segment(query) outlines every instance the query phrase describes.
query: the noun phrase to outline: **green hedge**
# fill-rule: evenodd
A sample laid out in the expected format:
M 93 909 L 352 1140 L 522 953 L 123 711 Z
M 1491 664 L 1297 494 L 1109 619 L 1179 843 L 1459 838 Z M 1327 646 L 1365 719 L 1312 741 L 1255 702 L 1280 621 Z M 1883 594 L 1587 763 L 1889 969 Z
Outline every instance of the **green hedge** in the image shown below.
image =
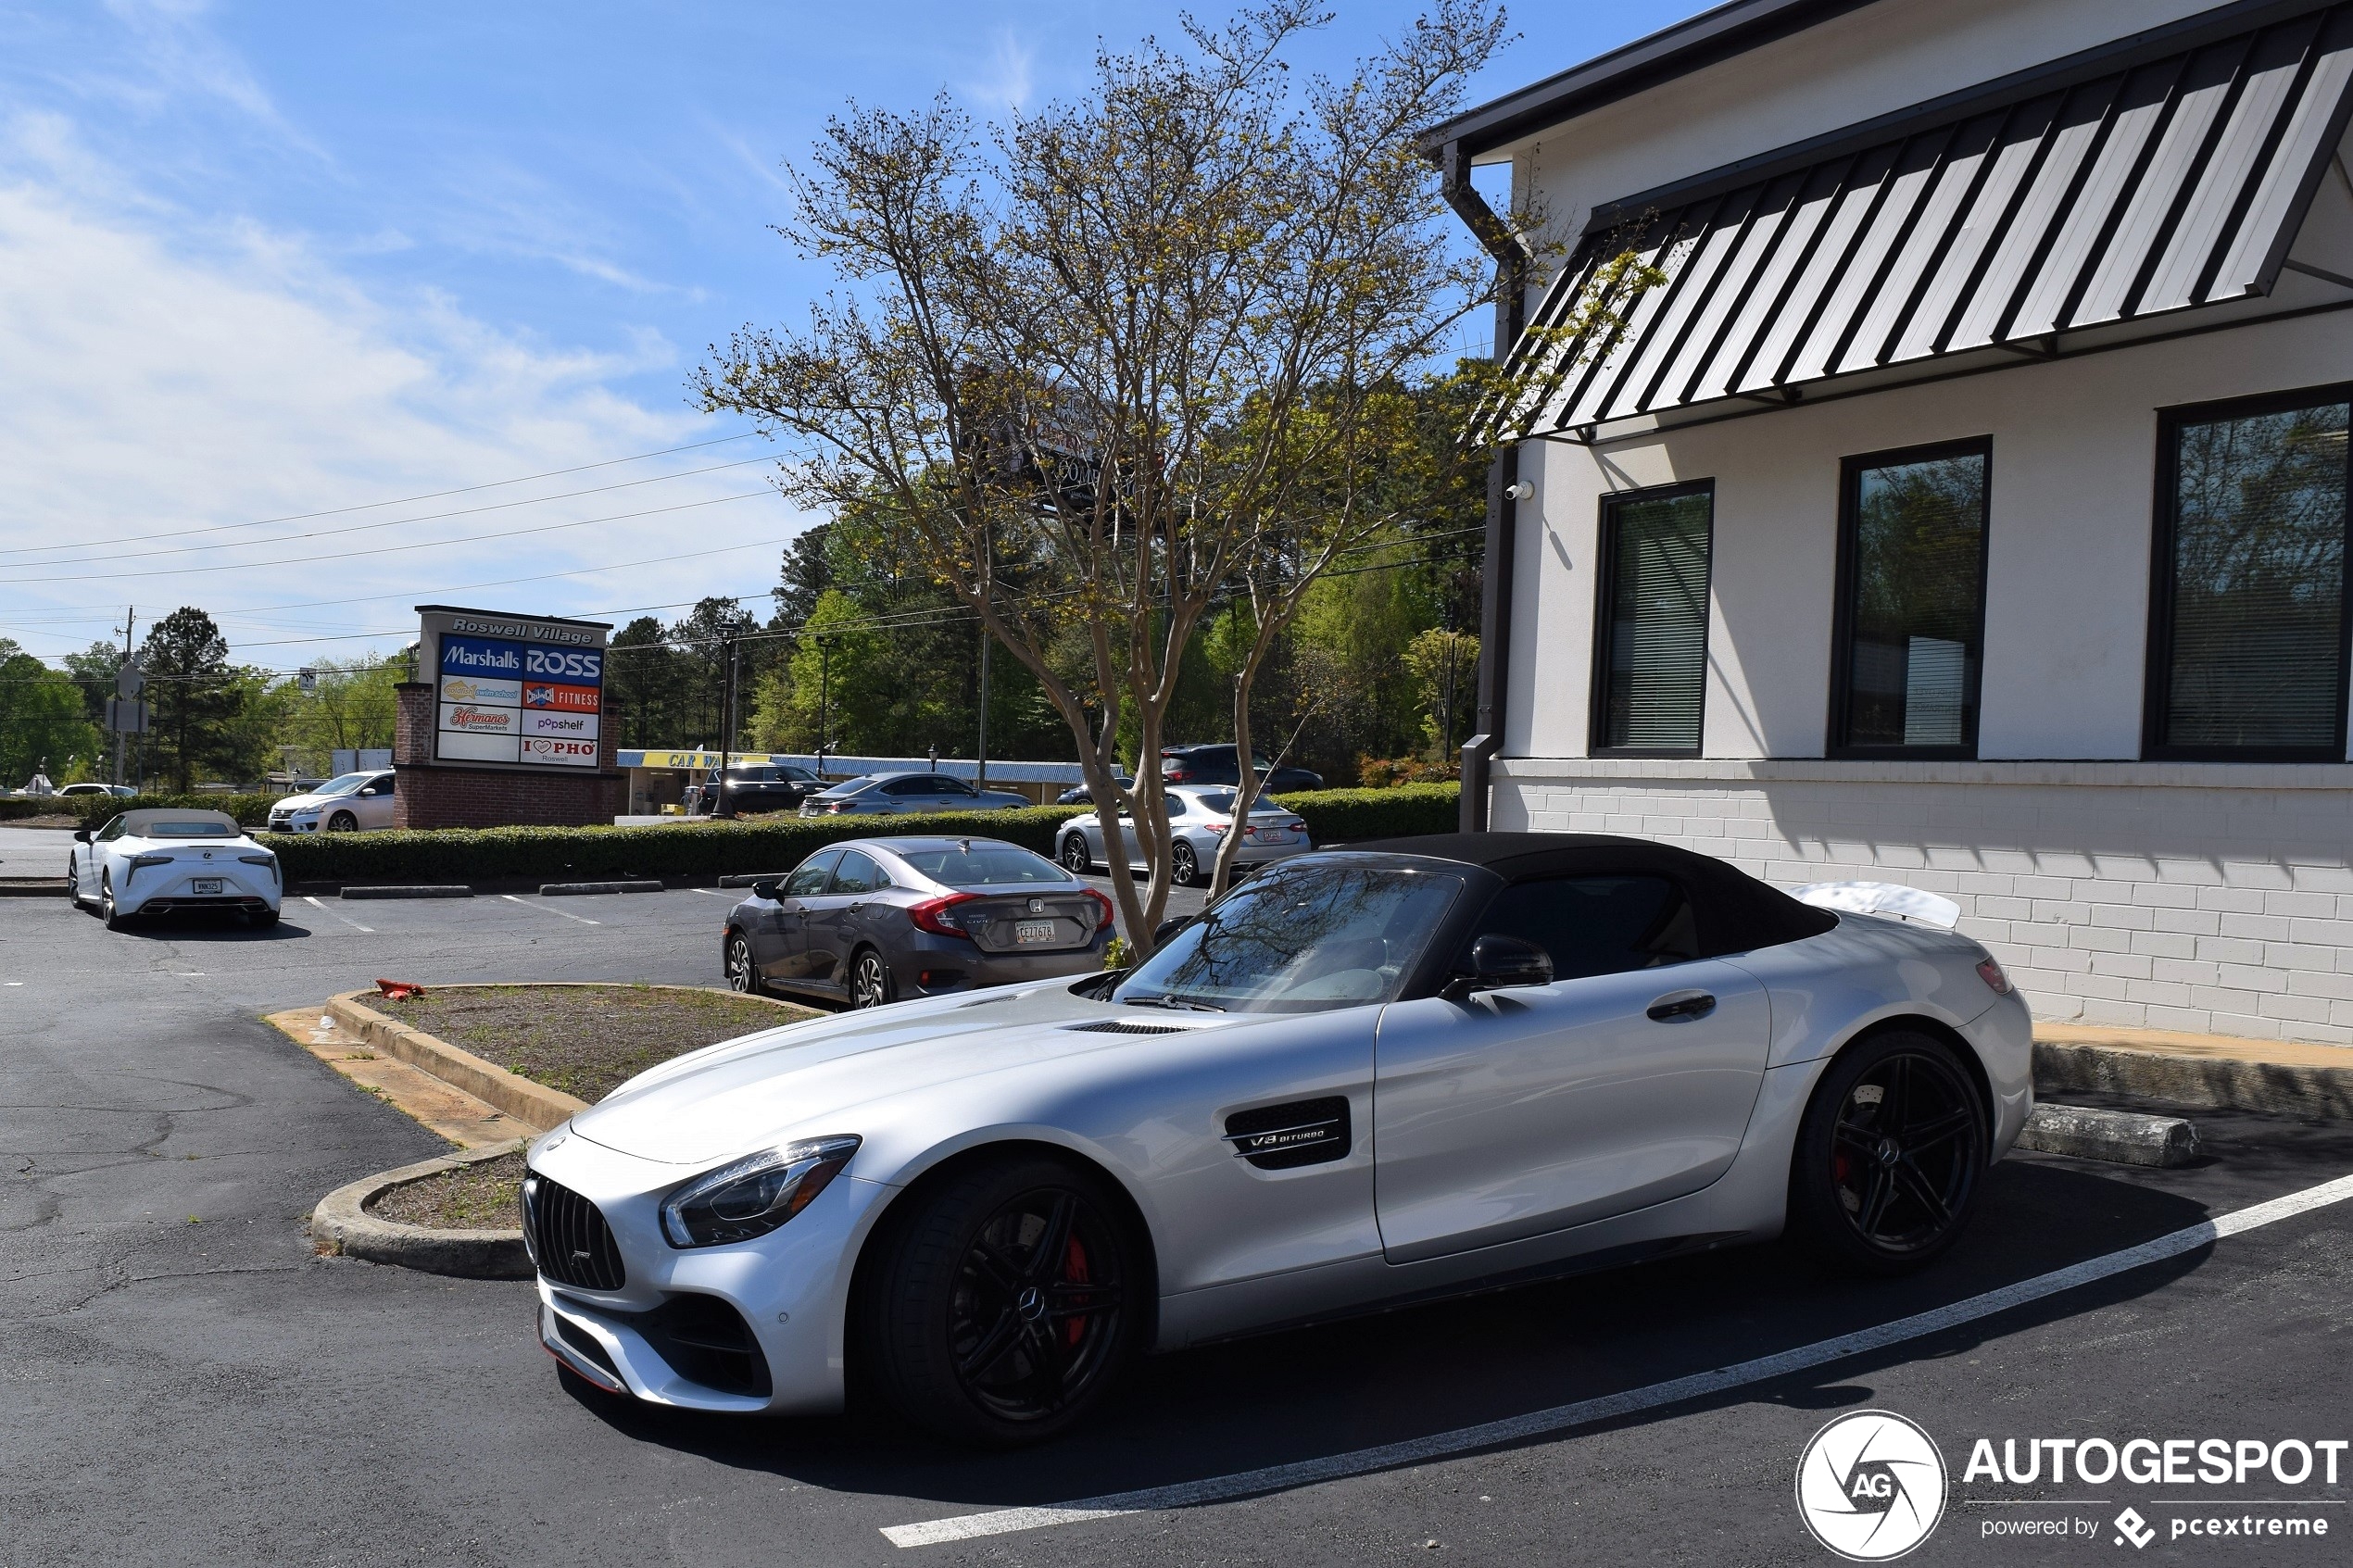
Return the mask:
M 118 797 L 94 794 L 42 797 L 11 797 L 0 800 L 0 822 L 37 816 L 74 816 L 82 827 L 96 828 L 122 810 L 151 808 L 228 811 L 242 826 L 256 827 L 266 825 L 271 805 L 285 797 L 272 794 L 197 794 L 181 795 L 150 793 L 131 797 Z
M 825 843 L 882 834 L 925 834 L 983 836 L 1012 842 L 1051 856 L 1056 828 L 1084 808 L 1049 807 L 994 811 L 880 817 L 861 814 L 812 819 L 771 815 L 724 822 L 573 827 L 517 827 L 262 835 L 262 841 L 278 853 L 289 882 L 381 883 L 465 883 L 497 880 L 563 881 L 617 878 L 689 878 L 787 871 Z
M 290 882 L 371 884 L 688 878 L 786 871 L 827 843 L 884 834 L 926 834 L 985 836 L 1016 844 L 1051 857 L 1059 825 L 1086 810 L 1084 807 L 1046 807 L 994 811 L 879 818 L 862 814 L 814 819 L 766 815 L 733 822 L 620 826 L 536 827 L 260 835 L 278 854 Z M 1447 783 L 1373 790 L 1331 790 L 1283 796 L 1280 803 L 1305 820 L 1318 845 L 1455 830 L 1459 785 Z
M 1372 789 L 1340 789 L 1290 794 L 1278 797 L 1280 803 L 1305 820 L 1316 845 L 1356 843 L 1384 838 L 1457 832 L 1459 825 L 1459 781 Z

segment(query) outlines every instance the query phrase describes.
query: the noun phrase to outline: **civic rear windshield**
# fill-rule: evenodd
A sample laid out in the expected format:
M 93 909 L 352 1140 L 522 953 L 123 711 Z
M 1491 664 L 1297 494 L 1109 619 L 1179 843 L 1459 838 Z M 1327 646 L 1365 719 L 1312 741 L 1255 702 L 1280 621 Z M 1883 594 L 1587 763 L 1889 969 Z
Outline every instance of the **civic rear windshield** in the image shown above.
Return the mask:
M 958 888 L 1038 884 L 1067 884 L 1073 879 L 1056 864 L 1028 851 L 1011 847 L 988 847 L 977 846 L 971 848 L 899 851 L 900 858 L 919 873 L 937 883 Z

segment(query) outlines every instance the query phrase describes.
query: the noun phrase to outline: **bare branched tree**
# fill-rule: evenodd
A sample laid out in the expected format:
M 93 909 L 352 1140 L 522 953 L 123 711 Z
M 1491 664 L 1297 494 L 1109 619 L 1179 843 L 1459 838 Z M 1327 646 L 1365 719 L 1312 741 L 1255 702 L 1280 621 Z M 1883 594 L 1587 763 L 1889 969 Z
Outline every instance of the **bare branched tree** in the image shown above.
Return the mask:
M 1187 21 L 1182 44 L 1100 53 L 1088 92 L 983 132 L 945 95 L 912 114 L 854 107 L 834 122 L 795 180 L 796 211 L 780 233 L 837 267 L 843 286 L 797 327 L 739 332 L 697 377 L 704 406 L 745 413 L 789 445 L 779 484 L 802 504 L 886 520 L 1040 683 L 1070 729 L 1116 866 L 1133 832 L 1151 877 L 1143 893 L 1114 876 L 1123 925 L 1145 950 L 1164 909 L 1171 851 L 1158 757 L 1181 662 L 1202 620 L 1227 594 L 1247 594 L 1260 634 L 1252 673 L 1323 566 L 1389 520 L 1360 501 L 1400 423 L 1384 401 L 1495 288 L 1488 261 L 1452 241 L 1436 182 L 1414 134 L 1458 107 L 1465 84 L 1504 40 L 1502 13 L 1490 0 L 1445 0 L 1342 80 L 1291 72 L 1285 48 L 1328 19 L 1309 0 L 1271 0 L 1218 30 Z M 1247 683 L 1239 687 L 1237 745 L 1249 757 Z M 1134 784 L 1119 785 L 1122 742 L 1135 746 Z

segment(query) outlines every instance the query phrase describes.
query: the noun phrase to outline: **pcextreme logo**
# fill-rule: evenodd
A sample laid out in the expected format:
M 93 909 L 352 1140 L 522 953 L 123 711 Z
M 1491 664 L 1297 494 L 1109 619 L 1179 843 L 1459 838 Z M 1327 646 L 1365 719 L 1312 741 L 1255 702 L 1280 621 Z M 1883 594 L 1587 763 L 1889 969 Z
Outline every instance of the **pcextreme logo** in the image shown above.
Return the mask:
M 1852 1562 L 1879 1562 L 1901 1557 L 1928 1539 L 1945 1509 L 1947 1480 L 1944 1460 L 1932 1439 L 1919 1425 L 1894 1412 L 1872 1410 L 1850 1412 L 1823 1426 L 1806 1446 L 1796 1472 L 1796 1499 L 1801 1516 L 1815 1537 L 1831 1551 Z

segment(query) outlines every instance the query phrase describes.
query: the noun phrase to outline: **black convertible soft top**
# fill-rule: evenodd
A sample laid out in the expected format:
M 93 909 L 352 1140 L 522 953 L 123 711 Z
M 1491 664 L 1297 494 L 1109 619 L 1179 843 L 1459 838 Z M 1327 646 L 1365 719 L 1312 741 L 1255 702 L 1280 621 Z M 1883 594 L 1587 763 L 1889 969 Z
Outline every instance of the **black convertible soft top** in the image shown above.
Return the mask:
M 1433 858 L 1484 868 L 1510 882 L 1565 875 L 1663 875 L 1681 883 L 1691 896 L 1699 920 L 1699 936 L 1706 957 L 1766 947 L 1821 934 L 1837 925 L 1834 914 L 1807 905 L 1720 860 L 1675 847 L 1641 839 L 1598 834 L 1522 832 L 1431 834 L 1347 845 L 1346 850 Z

